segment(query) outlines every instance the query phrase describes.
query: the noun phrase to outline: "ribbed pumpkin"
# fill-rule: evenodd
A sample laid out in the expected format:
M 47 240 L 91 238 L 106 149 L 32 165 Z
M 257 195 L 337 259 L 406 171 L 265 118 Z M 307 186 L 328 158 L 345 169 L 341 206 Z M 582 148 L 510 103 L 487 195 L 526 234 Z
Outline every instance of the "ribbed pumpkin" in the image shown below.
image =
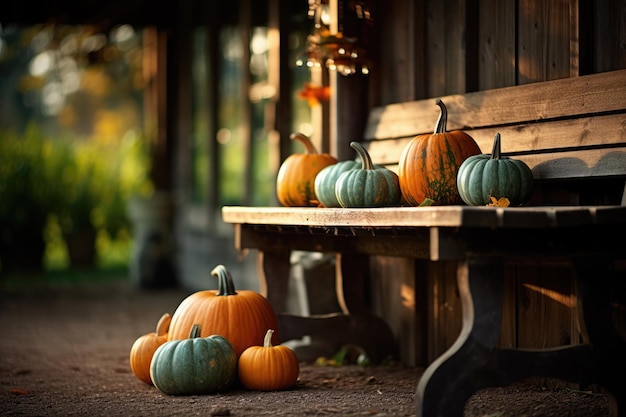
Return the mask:
M 247 348 L 259 343 L 268 328 L 278 329 L 277 317 L 273 308 L 269 301 L 259 293 L 249 290 L 236 291 L 230 272 L 222 265 L 218 265 L 210 273 L 218 279 L 218 289 L 198 291 L 190 295 L 181 302 L 172 316 L 167 340 L 186 339 L 193 325 L 197 323 L 202 325 L 202 336 L 220 335 L 228 339 L 233 346 L 238 356 Z M 274 333 L 275 343 L 279 341 L 278 333 Z
M 318 202 L 315 192 L 315 187 L 314 182 L 317 175 L 323 168 L 338 162 L 338 160 L 329 154 L 319 154 L 310 140 L 310 139 L 301 133 L 295 133 L 291 135 L 291 139 L 301 142 L 305 147 L 307 151 L 305 154 L 295 153 L 286 158 L 281 165 L 277 174 L 276 189 L 278 199 L 281 205 L 289 207 L 314 206 L 318 206 Z
M 152 381 L 150 377 L 150 364 L 155 351 L 161 345 L 167 342 L 167 334 L 171 319 L 171 315 L 165 312 L 159 320 L 156 326 L 157 331 L 140 336 L 133 344 L 130 351 L 130 357 L 129 359 L 131 370 L 137 378 L 146 383 L 152 385 Z
M 188 339 L 170 341 L 163 344 L 155 351 L 150 368 L 151 378 L 155 386 L 161 391 L 170 395 L 190 395 L 223 392 L 232 386 L 237 377 L 237 356 L 234 349 L 227 339 L 218 335 L 214 335 L 204 338 L 200 336 L 202 327 L 198 324 L 193 326 Z
M 323 168 L 317 175 L 314 182 L 315 188 L 315 192 L 317 199 L 324 207 L 332 208 L 341 207 L 336 197 L 335 187 L 338 177 L 343 173 L 350 170 L 360 168 L 362 164 L 360 161 L 352 160 L 345 160 Z
M 398 203 L 401 196 L 397 173 L 383 167 L 375 167 L 372 162 L 369 154 L 363 146 L 357 142 L 351 142 L 350 146 L 356 150 L 362 161 L 362 167 L 344 172 L 338 178 L 335 187 L 336 197 L 341 207 L 347 208 L 392 206 Z
M 501 136 L 498 132 L 495 136 L 491 154 L 486 154 L 471 156 L 462 163 L 458 171 L 457 184 L 459 193 L 464 202 L 469 205 L 478 206 L 488 205 L 491 201 L 491 197 L 498 199 L 505 197 L 509 200 L 511 206 L 520 206 L 528 202 L 532 196 L 534 183 L 533 173 L 523 161 L 501 156 Z
M 398 173 L 401 191 L 408 204 L 418 206 L 427 198 L 432 200 L 434 205 L 449 205 L 463 203 L 458 192 L 456 181 L 458 170 L 463 161 L 470 156 L 480 154 L 480 148 L 471 136 L 460 130 L 446 132 L 447 116 L 447 110 L 443 102 L 439 99 L 435 102 L 440 108 L 440 115 L 435 126 L 434 133 L 416 136 L 406 145 L 399 159 L 399 166 Z
M 281 345 L 273 346 L 271 341 L 274 330 L 269 329 L 266 334 L 264 339 L 263 346 L 252 346 L 245 350 L 239 358 L 238 367 L 239 381 L 247 388 L 252 390 L 267 391 L 280 390 L 288 388 L 295 384 L 299 375 L 299 362 L 297 357 L 293 350 L 286 346 Z

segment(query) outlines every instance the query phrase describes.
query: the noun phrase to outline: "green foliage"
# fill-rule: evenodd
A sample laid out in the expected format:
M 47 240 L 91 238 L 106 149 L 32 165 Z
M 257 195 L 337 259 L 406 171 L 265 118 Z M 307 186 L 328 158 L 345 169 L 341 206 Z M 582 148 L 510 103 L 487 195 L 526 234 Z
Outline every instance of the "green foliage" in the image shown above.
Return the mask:
M 149 195 L 152 191 L 152 185 L 149 179 L 149 156 L 144 141 L 138 137 L 130 135 L 121 141 L 121 146 L 104 145 L 91 141 L 75 141 L 65 138 L 45 138 L 36 128 L 30 128 L 24 136 L 0 131 L 0 231 L 0 256 L 2 247 L 10 247 L 16 239 L 37 240 L 46 240 L 53 259 L 47 259 L 46 264 L 58 267 L 66 264 L 67 255 L 63 247 L 64 236 L 76 231 L 92 230 L 97 232 L 97 248 L 99 252 L 105 250 L 115 254 L 115 258 L 119 260 L 120 256 L 113 240 L 117 237 L 130 241 L 130 225 L 126 213 L 126 201 L 134 194 Z
M 50 186 L 50 179 L 53 175 L 53 170 L 48 158 L 53 150 L 52 143 L 44 138 L 34 129 L 30 129 L 23 138 L 9 133 L 0 133 L 0 223 L 3 228 L 18 229 L 36 227 L 46 221 L 49 209 L 53 205 L 54 195 L 54 189 Z

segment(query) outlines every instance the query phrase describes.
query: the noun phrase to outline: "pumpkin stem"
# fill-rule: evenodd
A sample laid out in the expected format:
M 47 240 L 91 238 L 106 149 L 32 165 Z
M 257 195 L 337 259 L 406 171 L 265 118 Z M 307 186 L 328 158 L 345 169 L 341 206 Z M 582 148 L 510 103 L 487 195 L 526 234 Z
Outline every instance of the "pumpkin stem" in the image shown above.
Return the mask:
M 356 142 L 351 142 L 350 145 L 358 154 L 362 161 L 362 170 L 370 170 L 374 169 L 373 163 L 369 154 L 366 150 L 360 143 Z
M 156 326 L 156 334 L 159 336 L 164 336 L 168 331 L 171 320 L 171 315 L 168 313 L 164 313 L 160 319 L 159 320 Z
M 218 281 L 218 287 L 217 296 L 221 296 L 236 295 L 237 293 L 230 272 L 222 265 L 218 265 L 211 271 L 211 275 L 217 277 Z
M 274 331 L 275 330 L 269 329 L 268 329 L 266 333 L 264 338 L 264 342 L 263 347 L 267 347 L 266 348 L 274 346 L 272 344 L 272 339 Z
M 492 153 L 490 159 L 501 159 L 501 137 L 500 133 L 496 133 L 494 140 L 492 151 Z
M 312 154 L 313 155 L 318 154 L 318 153 L 315 147 L 309 138 L 303 134 L 299 132 L 297 133 L 293 133 L 289 136 L 291 140 L 296 140 L 300 142 L 304 145 L 306 149 L 308 154 Z
M 190 334 L 189 338 L 191 339 L 201 337 L 202 327 L 202 325 L 200 324 L 193 324 Z
M 437 104 L 440 108 L 440 114 L 436 123 L 434 131 L 435 134 L 441 133 L 445 133 L 446 132 L 447 120 L 447 109 L 445 105 L 441 99 L 437 99 L 436 102 L 436 106 Z

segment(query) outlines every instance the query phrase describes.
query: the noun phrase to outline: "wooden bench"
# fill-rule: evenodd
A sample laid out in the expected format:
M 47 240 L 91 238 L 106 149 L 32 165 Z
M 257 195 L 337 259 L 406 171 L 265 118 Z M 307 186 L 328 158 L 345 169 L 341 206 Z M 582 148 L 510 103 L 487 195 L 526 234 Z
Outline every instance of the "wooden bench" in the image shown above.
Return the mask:
M 223 207 L 223 221 L 234 224 L 237 249 L 258 249 L 261 289 L 279 313 L 281 339 L 288 340 L 308 335 L 340 344 L 353 343 L 362 346 L 375 361 L 394 353 L 394 336 L 383 320 L 371 314 L 363 298 L 369 255 L 391 255 L 429 261 L 458 260 L 457 281 L 462 304 L 463 326 L 457 341 L 443 354 L 431 362 L 417 386 L 417 416 L 462 416 L 465 402 L 477 390 L 491 386 L 501 386 L 529 376 L 553 377 L 579 383 L 598 383 L 614 395 L 620 415 L 626 415 L 626 343 L 611 324 L 609 282 L 624 275 L 617 262 L 626 259 L 626 209 L 624 193 L 626 174 L 626 70 L 589 76 L 445 97 L 441 97 L 448 109 L 448 130 L 463 129 L 475 138 L 484 153 L 489 153 L 495 132 L 502 133 L 502 152 L 524 161 L 532 168 L 537 187 L 531 205 L 521 208 L 504 208 L 459 206 L 344 209 L 265 207 Z M 497 346 L 501 323 L 505 260 L 519 257 L 570 258 L 578 281 L 577 303 L 584 343 L 543 350 L 504 349 Z M 296 250 L 336 253 L 337 297 L 344 313 L 312 317 L 300 317 L 284 314 L 292 251 Z M 394 167 L 405 144 L 416 134 L 432 132 L 438 111 L 433 99 L 385 106 L 371 111 L 364 139 L 375 162 Z M 420 312 L 425 321 L 428 314 Z

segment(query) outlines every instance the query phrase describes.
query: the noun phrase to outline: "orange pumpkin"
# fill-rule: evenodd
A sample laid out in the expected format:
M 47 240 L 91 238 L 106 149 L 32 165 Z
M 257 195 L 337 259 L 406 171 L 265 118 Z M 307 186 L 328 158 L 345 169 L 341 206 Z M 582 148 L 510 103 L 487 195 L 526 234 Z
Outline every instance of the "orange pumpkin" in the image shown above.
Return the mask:
M 150 366 L 152 358 L 157 348 L 166 342 L 168 337 L 167 333 L 171 320 L 171 314 L 165 313 L 159 320 L 156 326 L 156 331 L 139 337 L 134 343 L 131 348 L 130 355 L 130 366 L 133 373 L 140 380 L 148 384 L 153 384 L 150 375 Z
M 310 139 L 301 133 L 293 133 L 290 138 L 301 142 L 305 147 L 307 151 L 305 154 L 295 153 L 286 158 L 281 165 L 277 174 L 276 189 L 278 199 L 281 205 L 288 207 L 317 206 L 319 203 L 315 194 L 315 187 L 314 183 L 317 175 L 323 168 L 338 162 L 338 160 L 329 154 L 319 154 L 310 140 Z
M 188 339 L 192 328 L 195 323 L 202 325 L 202 332 L 201 337 L 207 337 L 211 335 L 219 335 L 225 338 L 232 344 L 238 357 L 247 348 L 259 343 L 268 328 L 278 328 L 277 317 L 273 308 L 267 299 L 257 292 L 246 290 L 236 291 L 230 272 L 222 265 L 218 265 L 210 273 L 218 279 L 218 289 L 199 291 L 190 295 L 182 301 L 173 314 L 168 335 L 168 340 Z M 278 334 L 274 334 L 274 342 L 278 343 Z
M 440 108 L 440 114 L 433 134 L 425 134 L 414 137 L 405 147 L 399 159 L 398 175 L 402 194 L 406 201 L 411 205 L 417 206 L 429 199 L 436 205 L 442 205 L 463 204 L 457 188 L 457 175 L 460 165 L 470 156 L 480 154 L 481 150 L 473 138 L 461 130 L 446 132 L 447 110 L 443 102 L 439 99 L 435 102 Z
M 299 373 L 299 362 L 297 357 L 293 350 L 286 346 L 281 345 L 273 346 L 271 342 L 273 330 L 269 329 L 265 336 L 263 346 L 253 346 L 246 349 L 241 355 L 239 359 L 238 366 L 239 380 L 246 388 L 251 390 L 268 391 L 279 390 L 288 388 L 292 386 L 296 383 Z

